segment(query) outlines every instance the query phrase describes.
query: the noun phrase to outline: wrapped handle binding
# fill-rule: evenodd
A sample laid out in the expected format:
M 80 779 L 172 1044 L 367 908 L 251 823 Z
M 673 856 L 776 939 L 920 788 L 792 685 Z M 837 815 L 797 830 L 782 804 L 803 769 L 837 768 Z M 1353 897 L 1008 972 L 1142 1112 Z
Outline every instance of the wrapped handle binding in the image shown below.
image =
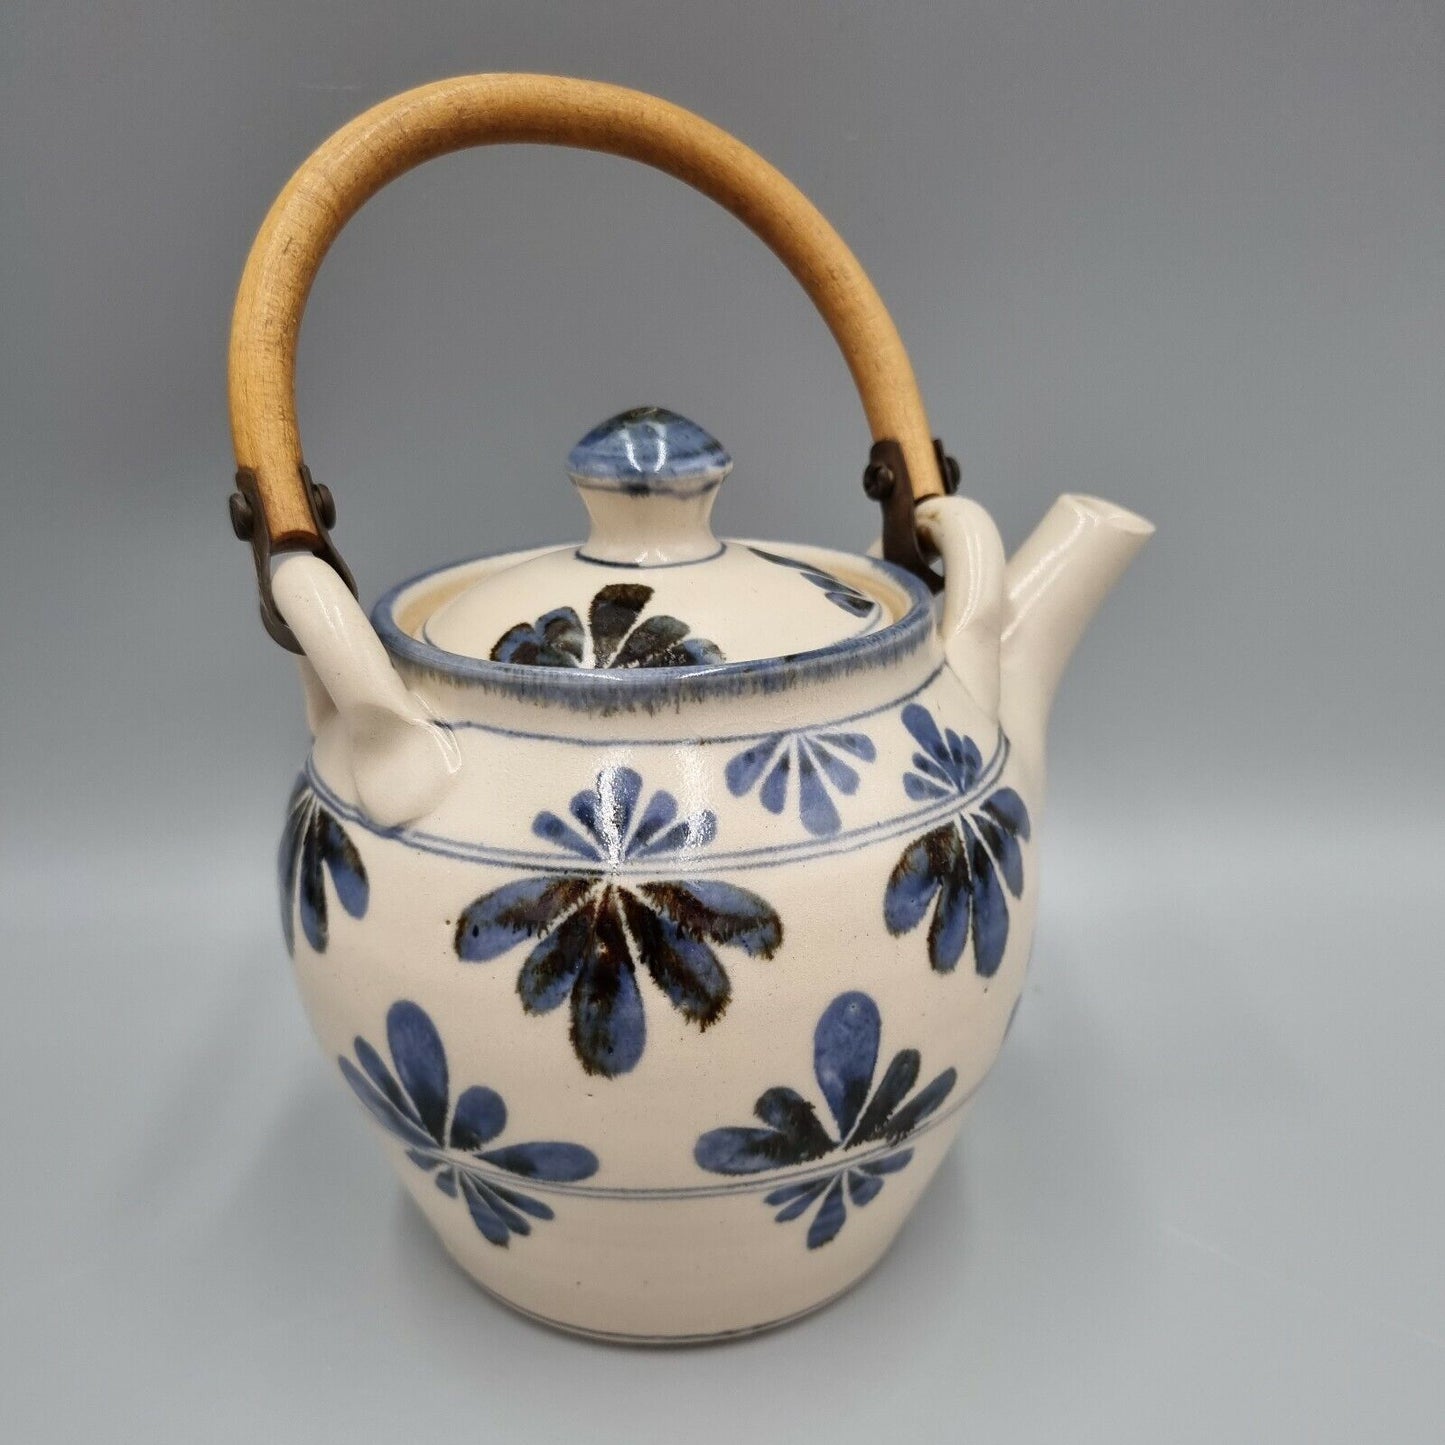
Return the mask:
M 238 474 L 230 511 L 236 534 L 253 545 L 266 629 L 284 646 L 300 650 L 270 596 L 270 561 L 275 554 L 302 550 L 325 558 L 350 584 L 351 578 L 329 538 L 335 510 L 329 492 L 313 483 L 304 461 L 296 415 L 294 383 L 297 342 L 306 300 L 325 254 L 349 218 L 384 185 L 422 162 L 466 147 L 500 143 L 546 144 L 598 151 L 637 160 L 684 181 L 732 212 L 775 252 L 810 296 L 848 363 L 875 442 L 864 485 L 884 509 L 885 556 L 929 577 L 911 517 L 914 502 L 953 490 L 957 471 L 934 445 L 912 368 L 893 321 L 860 264 L 816 207 L 777 170 L 729 134 L 684 109 L 645 94 L 597 82 L 526 74 L 489 74 L 441 81 L 403 93 L 372 108 L 338 131 L 302 164 L 272 206 L 255 240 L 239 287 L 230 340 L 229 405 Z

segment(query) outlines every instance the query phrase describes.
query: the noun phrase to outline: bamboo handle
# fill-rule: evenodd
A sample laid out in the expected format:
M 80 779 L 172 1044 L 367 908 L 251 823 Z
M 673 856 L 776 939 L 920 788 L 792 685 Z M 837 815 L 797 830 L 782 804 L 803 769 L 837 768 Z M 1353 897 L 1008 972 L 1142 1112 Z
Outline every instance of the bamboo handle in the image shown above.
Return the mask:
M 331 549 L 322 518 L 330 504 L 309 485 L 297 425 L 294 388 L 296 346 L 306 300 L 322 259 L 348 219 L 386 183 L 426 160 L 469 146 L 505 143 L 548 144 L 593 150 L 631 158 L 685 181 L 733 213 L 776 253 L 812 298 L 848 362 L 875 440 L 893 439 L 901 448 L 916 501 L 944 490 L 921 397 L 897 329 L 857 259 L 813 204 L 771 165 L 726 132 L 666 101 L 616 86 L 568 78 L 506 73 L 455 78 L 420 87 L 378 104 L 339 130 L 304 162 L 275 201 L 253 244 L 239 288 L 230 341 L 229 405 L 236 459 L 247 473 L 263 516 L 237 522 L 238 532 L 259 525 L 271 552 Z

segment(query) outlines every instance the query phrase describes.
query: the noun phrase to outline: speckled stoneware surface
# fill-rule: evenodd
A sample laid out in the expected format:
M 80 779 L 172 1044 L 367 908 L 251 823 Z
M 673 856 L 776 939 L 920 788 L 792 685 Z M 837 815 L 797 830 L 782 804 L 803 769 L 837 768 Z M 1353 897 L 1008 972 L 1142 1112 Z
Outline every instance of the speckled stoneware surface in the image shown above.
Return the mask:
M 701 426 L 649 407 L 604 422 L 573 450 L 569 469 L 592 519 L 586 542 L 441 568 L 388 592 L 368 623 L 334 572 L 315 557 L 286 558 L 276 570 L 277 599 L 302 640 L 314 747 L 291 796 L 280 860 L 282 923 L 312 1024 L 341 1081 L 372 1117 L 399 1175 L 458 1263 L 486 1288 L 531 1317 L 614 1340 L 681 1341 L 722 1338 L 792 1319 L 838 1296 L 879 1260 L 941 1160 L 1003 1041 L 1022 987 L 1034 921 L 1044 725 L 1055 681 L 1087 617 L 1150 529 L 1136 517 L 1090 498 L 1065 498 L 1012 565 L 984 512 L 960 497 L 930 499 L 918 511 L 949 578 L 939 603 L 921 581 L 880 561 L 801 546 L 716 540 L 707 513 L 731 460 Z

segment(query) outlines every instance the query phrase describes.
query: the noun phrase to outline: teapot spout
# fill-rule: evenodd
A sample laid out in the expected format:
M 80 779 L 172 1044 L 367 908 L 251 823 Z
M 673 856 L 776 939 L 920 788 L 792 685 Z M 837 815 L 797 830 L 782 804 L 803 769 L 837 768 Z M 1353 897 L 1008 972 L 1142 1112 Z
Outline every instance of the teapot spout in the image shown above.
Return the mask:
M 1090 496 L 1068 494 L 1061 496 L 1037 528 L 1008 563 L 1005 574 L 1006 620 L 1000 645 L 1004 720 L 1017 744 L 1032 736 L 1040 746 L 1057 686 L 1070 657 L 1103 600 L 1155 529 L 1147 520 L 1115 504 Z

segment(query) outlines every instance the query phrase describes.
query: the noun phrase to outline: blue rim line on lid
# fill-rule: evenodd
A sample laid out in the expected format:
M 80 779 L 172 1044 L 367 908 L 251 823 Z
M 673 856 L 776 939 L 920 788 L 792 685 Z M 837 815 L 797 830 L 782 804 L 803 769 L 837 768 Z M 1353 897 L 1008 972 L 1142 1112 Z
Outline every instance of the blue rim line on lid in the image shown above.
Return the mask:
M 598 567 L 638 571 L 660 571 L 693 566 L 713 561 L 722 556 L 727 550 L 726 544 L 720 543 L 716 551 L 704 556 L 671 562 L 650 562 L 645 564 L 602 558 L 588 555 L 580 545 L 574 550 L 573 557 L 586 564 Z
M 888 626 L 796 654 L 708 666 L 616 670 L 540 668 L 456 654 L 414 637 L 395 621 L 396 606 L 408 592 L 435 577 L 485 559 L 480 557 L 426 570 L 384 592 L 371 611 L 371 622 L 388 651 L 398 660 L 444 681 L 531 701 L 554 703 L 580 712 L 656 711 L 684 703 L 772 694 L 896 663 L 925 647 L 934 635 L 933 597 L 924 583 L 899 567 L 871 556 L 849 560 L 865 565 L 906 593 L 910 604 L 906 614 Z

